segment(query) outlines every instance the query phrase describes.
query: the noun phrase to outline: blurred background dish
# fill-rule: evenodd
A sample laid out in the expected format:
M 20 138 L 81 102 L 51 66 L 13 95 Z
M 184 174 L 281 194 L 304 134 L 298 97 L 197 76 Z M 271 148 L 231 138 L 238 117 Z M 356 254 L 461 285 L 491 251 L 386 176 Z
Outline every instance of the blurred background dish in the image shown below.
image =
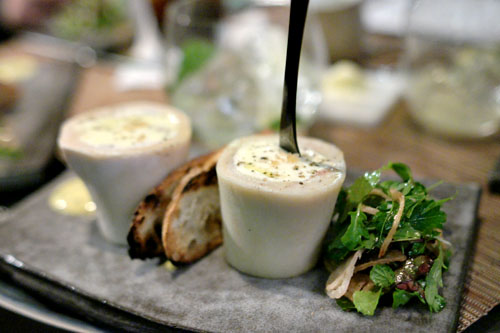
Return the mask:
M 215 1 L 205 1 L 182 0 L 173 4 L 167 13 L 166 40 L 168 70 L 176 73 L 170 87 L 172 103 L 189 114 L 192 118 L 194 131 L 198 141 L 212 148 L 220 146 L 237 137 L 250 134 L 261 130 L 278 128 L 281 108 L 287 37 L 287 27 L 289 8 L 280 1 L 246 1 L 242 3 L 223 3 Z M 299 77 L 297 105 L 299 130 L 305 130 L 311 125 L 321 98 L 318 88 L 318 74 L 325 64 L 326 57 L 324 41 L 314 16 L 309 16 L 306 28 Z
M 360 59 L 362 50 L 362 28 L 360 15 L 362 0 L 311 0 L 310 7 L 311 12 L 317 16 L 325 37 L 330 61 L 334 61 L 342 59 Z
M 483 0 L 474 1 L 468 0 L 444 0 L 438 1 L 418 0 L 410 12 L 405 64 L 408 77 L 406 94 L 413 117 L 418 124 L 427 130 L 449 138 L 472 139 L 488 137 L 498 132 L 500 125 L 500 29 L 497 16 L 500 11 L 499 1 Z
M 400 74 L 386 68 L 368 69 L 363 68 L 357 64 L 348 60 L 338 61 L 323 73 L 321 83 L 322 101 L 319 114 L 320 119 L 335 123 L 341 123 L 365 127 L 376 126 L 380 124 L 398 100 L 403 90 L 404 81 Z
M 129 19 L 127 9 L 127 1 L 123 0 L 81 0 L 77 1 L 70 1 L 46 23 L 47 31 L 54 36 L 76 42 L 80 42 L 96 49 L 107 50 L 117 50 L 122 49 L 130 43 L 133 36 L 133 27 Z

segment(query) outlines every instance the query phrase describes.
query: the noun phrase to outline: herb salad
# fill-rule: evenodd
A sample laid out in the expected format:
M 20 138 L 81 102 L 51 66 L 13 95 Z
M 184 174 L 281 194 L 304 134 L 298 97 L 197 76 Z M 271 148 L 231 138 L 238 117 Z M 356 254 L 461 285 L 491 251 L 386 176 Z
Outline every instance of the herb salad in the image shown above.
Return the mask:
M 446 303 L 444 298 L 439 293 L 439 288 L 443 286 L 442 272 L 447 269 L 447 263 L 451 253 L 451 244 L 442 238 L 442 229 L 447 216 L 441 209 L 441 205 L 452 198 L 436 200 L 429 196 L 429 191 L 438 184 L 428 188 L 413 179 L 410 168 L 402 163 L 389 163 L 387 166 L 358 178 L 349 188 L 342 189 L 337 200 L 334 216 L 334 221 L 325 242 L 324 257 L 325 266 L 331 271 L 326 287 L 327 294 L 331 297 L 337 299 L 337 304 L 344 310 L 354 309 L 365 315 L 373 315 L 381 297 L 392 300 L 393 309 L 404 305 L 414 298 L 427 305 L 431 312 L 437 312 L 443 309 Z M 381 173 L 386 170 L 392 170 L 402 179 L 398 181 L 392 180 L 381 181 Z

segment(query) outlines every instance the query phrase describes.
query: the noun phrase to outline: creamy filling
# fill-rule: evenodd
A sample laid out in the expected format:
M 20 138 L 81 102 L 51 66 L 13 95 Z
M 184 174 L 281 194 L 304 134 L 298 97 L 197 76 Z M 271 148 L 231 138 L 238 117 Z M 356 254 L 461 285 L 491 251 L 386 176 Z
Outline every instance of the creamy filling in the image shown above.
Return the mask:
M 245 144 L 238 149 L 234 156 L 233 161 L 236 168 L 240 173 L 263 180 L 297 182 L 302 183 L 314 177 L 330 172 L 339 172 L 335 167 L 335 162 L 327 158 L 321 154 L 311 149 L 301 149 L 301 156 L 289 153 L 280 148 L 277 144 L 257 141 Z
M 76 125 L 79 135 L 80 141 L 88 145 L 100 148 L 105 148 L 120 149 L 144 147 L 161 143 L 169 140 L 177 135 L 179 120 L 175 114 L 170 114 L 163 112 L 155 112 L 151 110 L 145 110 L 141 108 L 140 110 L 134 109 L 121 109 L 115 112 L 105 113 L 85 118 L 79 121 Z

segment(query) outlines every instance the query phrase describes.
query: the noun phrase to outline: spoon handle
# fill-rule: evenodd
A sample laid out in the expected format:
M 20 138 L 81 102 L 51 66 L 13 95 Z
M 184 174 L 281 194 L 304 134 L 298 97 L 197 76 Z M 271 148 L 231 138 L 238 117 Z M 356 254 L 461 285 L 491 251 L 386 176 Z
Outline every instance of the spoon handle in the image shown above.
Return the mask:
M 297 142 L 296 127 L 296 101 L 299 64 L 304 28 L 306 19 L 309 0 L 291 0 L 287 50 L 284 83 L 283 100 L 280 125 L 280 147 L 289 152 L 300 154 Z

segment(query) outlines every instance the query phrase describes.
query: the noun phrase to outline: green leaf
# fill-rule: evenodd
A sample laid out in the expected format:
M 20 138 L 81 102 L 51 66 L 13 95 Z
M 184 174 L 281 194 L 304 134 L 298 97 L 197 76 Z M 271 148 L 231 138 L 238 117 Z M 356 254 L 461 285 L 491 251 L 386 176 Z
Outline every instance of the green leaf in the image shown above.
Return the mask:
M 381 288 L 377 291 L 358 291 L 354 292 L 353 297 L 353 302 L 358 312 L 360 312 L 365 315 L 374 315 L 375 310 L 378 304 L 381 294 Z
M 421 238 L 421 234 L 410 225 L 409 224 L 405 224 L 397 230 L 393 237 L 393 241 L 404 241 L 420 239 Z
M 389 163 L 387 167 L 395 171 L 402 179 L 405 182 L 413 181 L 412 173 L 411 172 L 410 168 L 406 165 L 402 163 Z
M 420 296 L 418 291 L 412 292 L 408 292 L 404 290 L 396 289 L 393 293 L 393 302 L 392 306 L 393 308 L 397 308 L 400 306 L 404 305 L 409 302 L 411 298 Z
M 365 173 L 363 177 L 365 178 L 372 187 L 374 187 L 378 184 L 380 180 L 381 170 L 377 170 L 370 173 Z
M 408 220 L 412 227 L 426 235 L 430 234 L 436 229 L 442 229 L 443 223 L 446 222 L 446 213 L 440 210 L 440 206 L 436 205 L 433 200 L 427 200 L 422 202 L 419 206 L 415 207 L 411 216 Z
M 436 188 L 444 183 L 445 182 L 441 180 L 437 182 L 432 185 L 431 184 L 428 188 L 427 186 L 427 191 L 430 192 Z
M 347 298 L 346 297 L 342 297 L 336 300 L 337 305 L 341 307 L 343 311 L 349 311 L 355 309 L 357 309 L 356 308 L 352 302 Z
M 370 278 L 374 284 L 382 288 L 386 288 L 389 287 L 394 284 L 395 278 L 395 274 L 393 270 L 387 265 L 383 265 L 377 264 L 371 269 L 370 274 Z
M 371 234 L 370 232 L 369 237 L 370 238 L 362 240 L 359 248 L 356 249 L 373 249 L 375 246 L 377 242 L 376 240 L 376 236 L 372 233 Z
M 188 76 L 197 71 L 212 57 L 215 52 L 215 48 L 213 44 L 207 40 L 201 39 L 192 39 L 185 42 L 182 46 L 183 58 L 178 75 L 177 84 L 184 80 Z
M 442 310 L 446 305 L 446 301 L 444 297 L 438 294 L 435 297 L 434 301 L 433 310 L 430 311 L 437 312 L 438 312 Z
M 359 177 L 348 190 L 348 200 L 356 205 L 362 201 L 364 197 L 370 193 L 374 187 L 370 184 L 370 182 L 367 178 L 363 177 Z
M 419 243 L 413 243 L 411 248 L 408 252 L 408 255 L 412 257 L 415 257 L 424 253 L 426 249 L 426 245 L 425 242 L 421 242 Z
M 351 218 L 351 222 L 348 228 L 344 234 L 341 238 L 341 242 L 342 242 L 344 246 L 350 250 L 354 250 L 361 242 L 362 236 L 369 237 L 368 231 L 366 229 L 364 225 L 364 221 L 366 221 L 366 215 L 358 208 L 356 212 L 349 213 Z
M 443 287 L 442 274 L 442 269 L 444 264 L 443 259 L 444 254 L 442 249 L 440 246 L 439 255 L 435 260 L 426 278 L 425 293 L 425 299 L 428 305 L 431 312 L 437 312 L 441 311 L 444 307 L 446 303 L 443 297 L 438 294 L 439 287 Z
M 341 224 L 338 222 L 334 222 L 331 226 L 327 233 L 326 238 L 326 247 L 325 245 L 326 255 L 325 253 L 327 259 L 335 261 L 338 265 L 341 261 L 352 251 L 345 247 L 341 240 L 342 237 L 345 233 L 349 225 L 348 223 Z
M 403 217 L 410 218 L 413 213 L 414 209 L 420 205 L 426 198 L 428 194 L 420 193 L 412 194 L 414 193 L 407 195 L 405 198 L 405 206 L 404 213 Z

